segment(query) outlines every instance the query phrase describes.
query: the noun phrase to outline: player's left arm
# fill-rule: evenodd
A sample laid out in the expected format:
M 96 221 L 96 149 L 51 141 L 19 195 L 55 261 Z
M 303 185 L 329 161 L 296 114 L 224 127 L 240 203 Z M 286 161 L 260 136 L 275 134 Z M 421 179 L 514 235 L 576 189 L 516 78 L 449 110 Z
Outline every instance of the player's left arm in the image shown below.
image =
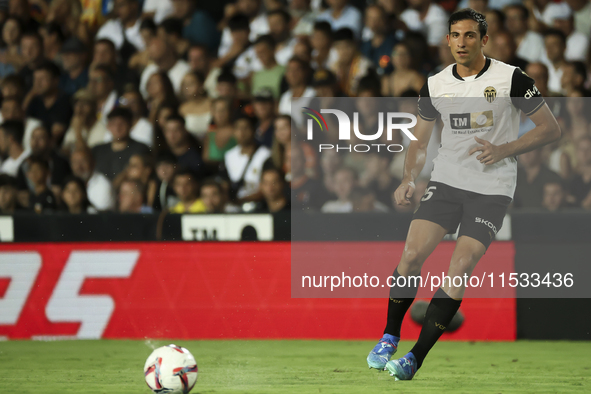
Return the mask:
M 509 143 L 500 145 L 494 145 L 488 141 L 475 137 L 475 140 L 481 145 L 470 150 L 469 154 L 471 155 L 477 152 L 481 152 L 481 154 L 475 158 L 482 163 L 488 165 L 496 163 L 508 157 L 513 157 L 529 151 L 533 150 L 557 140 L 561 137 L 561 131 L 557 121 L 536 87 L 535 87 L 532 79 L 517 68 L 513 76 L 511 94 L 513 104 L 518 108 L 525 112 L 528 117 L 534 122 L 535 128 L 531 130 L 518 139 Z

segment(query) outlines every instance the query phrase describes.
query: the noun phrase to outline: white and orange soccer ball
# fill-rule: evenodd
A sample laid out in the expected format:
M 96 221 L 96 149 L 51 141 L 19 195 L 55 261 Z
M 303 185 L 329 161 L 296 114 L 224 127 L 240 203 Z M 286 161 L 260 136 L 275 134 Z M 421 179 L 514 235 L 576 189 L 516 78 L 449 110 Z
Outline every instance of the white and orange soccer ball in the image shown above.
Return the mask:
M 198 374 L 198 368 L 194 356 L 185 348 L 173 344 L 155 349 L 146 360 L 144 371 L 145 380 L 150 389 L 155 393 L 178 394 L 185 394 L 189 393 L 196 383 Z

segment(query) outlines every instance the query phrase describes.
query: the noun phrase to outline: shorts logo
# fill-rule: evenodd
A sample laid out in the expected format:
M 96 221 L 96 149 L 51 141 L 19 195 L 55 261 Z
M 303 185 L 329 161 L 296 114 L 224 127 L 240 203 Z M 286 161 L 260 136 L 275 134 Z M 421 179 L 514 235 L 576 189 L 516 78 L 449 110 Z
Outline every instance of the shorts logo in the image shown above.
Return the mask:
M 497 233 L 497 229 L 495 225 L 489 221 L 483 219 L 479 217 L 476 217 L 475 220 L 476 223 L 482 223 L 493 231 L 496 236 Z
M 497 93 L 496 89 L 494 87 L 490 86 L 488 87 L 486 87 L 484 91 L 484 96 L 489 103 L 491 103 L 496 99 Z

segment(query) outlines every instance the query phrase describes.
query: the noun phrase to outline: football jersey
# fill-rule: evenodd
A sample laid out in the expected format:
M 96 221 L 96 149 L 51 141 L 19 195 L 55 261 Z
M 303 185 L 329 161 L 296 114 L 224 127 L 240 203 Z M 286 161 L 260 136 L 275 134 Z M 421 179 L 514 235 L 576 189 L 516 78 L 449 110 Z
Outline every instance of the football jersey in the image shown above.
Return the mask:
M 495 145 L 499 145 L 511 142 L 518 138 L 520 110 L 530 117 L 545 104 L 533 80 L 518 68 L 487 57 L 484 68 L 475 76 L 464 78 L 458 75 L 455 63 L 449 66 L 437 74 L 428 78 L 420 93 L 419 104 L 419 117 L 431 122 L 440 116 L 443 123 L 441 142 L 437 157 L 433 161 L 431 180 L 443 183 L 456 188 L 487 195 L 504 195 L 513 198 L 516 185 L 517 171 L 517 161 L 515 157 L 509 157 L 491 165 L 482 164 L 476 158 L 481 152 L 468 155 L 471 148 L 482 146 L 473 137 L 478 137 Z

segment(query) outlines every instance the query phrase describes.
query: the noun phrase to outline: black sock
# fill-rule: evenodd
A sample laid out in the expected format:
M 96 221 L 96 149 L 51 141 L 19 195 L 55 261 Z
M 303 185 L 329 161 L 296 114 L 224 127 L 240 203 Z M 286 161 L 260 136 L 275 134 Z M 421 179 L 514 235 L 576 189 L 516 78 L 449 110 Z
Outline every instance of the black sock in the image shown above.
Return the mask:
M 406 286 L 402 287 L 394 286 L 390 290 L 390 296 L 388 304 L 387 324 L 383 334 L 389 334 L 400 338 L 400 332 L 403 319 L 405 315 L 415 298 L 419 287 L 413 286 Z M 392 276 L 393 278 L 392 283 L 396 284 L 397 278 L 401 276 L 396 268 Z M 398 282 L 402 284 L 402 280 Z
M 432 299 L 426 312 L 421 332 L 417 342 L 411 351 L 414 355 L 420 368 L 427 354 L 441 336 L 459 308 L 462 300 L 455 300 L 450 298 L 440 287 Z

